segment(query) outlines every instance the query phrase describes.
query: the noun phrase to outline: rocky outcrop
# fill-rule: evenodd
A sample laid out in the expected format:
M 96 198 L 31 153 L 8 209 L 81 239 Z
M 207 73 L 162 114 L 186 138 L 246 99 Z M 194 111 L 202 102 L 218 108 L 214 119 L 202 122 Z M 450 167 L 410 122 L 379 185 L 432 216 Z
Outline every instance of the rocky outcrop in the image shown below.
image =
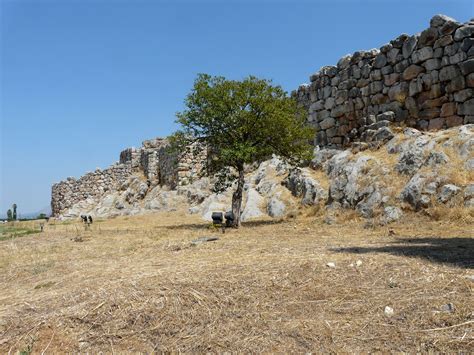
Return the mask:
M 381 140 L 387 141 L 394 136 L 388 125 L 403 123 L 421 130 L 436 130 L 474 122 L 474 43 L 473 39 L 474 27 L 473 20 L 463 24 L 444 15 L 435 15 L 430 22 L 430 27 L 420 33 L 411 36 L 403 34 L 378 49 L 359 51 L 341 58 L 337 65 L 321 67 L 320 71 L 310 77 L 310 84 L 301 85 L 294 94 L 301 105 L 308 109 L 308 122 L 316 128 L 315 144 L 319 146 L 349 146 L 355 142 L 376 143 Z
M 327 198 L 327 193 L 320 185 L 318 181 L 311 177 L 309 173 L 300 169 L 292 169 L 285 180 L 284 184 L 291 192 L 295 197 L 302 197 L 301 203 L 304 205 L 312 205 L 317 204 L 321 201 L 325 201 Z
M 317 208 L 326 212 L 326 221 L 334 224 L 336 211 L 347 209 L 357 211 L 361 217 L 378 220 L 385 224 L 399 220 L 408 210 L 417 211 L 436 206 L 473 208 L 474 202 L 473 174 L 464 165 L 474 157 L 474 125 L 466 125 L 437 132 L 423 132 L 409 127 L 396 134 L 386 145 L 374 150 L 369 149 L 362 151 L 356 149 L 338 150 L 316 148 L 314 158 L 309 167 L 295 169 L 277 157 L 247 169 L 243 200 L 242 221 L 268 216 L 280 218 L 293 213 L 299 208 Z M 212 212 L 230 210 L 233 186 L 219 194 L 211 192 L 216 178 L 204 177 L 171 189 L 165 185 L 151 186 L 142 171 L 133 172 L 124 182 L 99 197 L 89 197 L 80 201 L 64 211 L 62 216 L 66 218 L 76 217 L 82 214 L 90 214 L 97 217 L 111 217 L 121 215 L 139 214 L 180 209 L 187 209 L 189 213 L 201 215 L 204 220 L 210 220 Z

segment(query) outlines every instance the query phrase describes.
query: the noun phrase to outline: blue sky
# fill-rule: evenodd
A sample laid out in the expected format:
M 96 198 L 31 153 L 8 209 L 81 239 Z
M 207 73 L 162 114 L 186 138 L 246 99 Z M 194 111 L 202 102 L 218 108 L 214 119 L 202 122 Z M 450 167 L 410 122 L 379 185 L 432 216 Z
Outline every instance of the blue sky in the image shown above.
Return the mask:
M 0 96 L 1 146 L 0 216 L 16 201 L 20 212 L 33 212 L 49 205 L 51 184 L 70 176 L 79 176 L 98 167 L 104 168 L 116 161 L 121 150 L 130 146 L 139 146 L 141 141 L 157 136 L 165 136 L 175 130 L 174 115 L 183 108 L 183 101 L 198 72 L 238 79 L 250 74 L 271 79 L 289 92 L 308 80 L 310 75 L 324 65 L 335 64 L 342 55 L 362 49 L 377 48 L 404 32 L 412 34 L 427 28 L 433 14 L 444 13 L 463 22 L 474 16 L 472 1 L 451 0 L 441 1 L 220 1 L 83 1 L 1 0 Z

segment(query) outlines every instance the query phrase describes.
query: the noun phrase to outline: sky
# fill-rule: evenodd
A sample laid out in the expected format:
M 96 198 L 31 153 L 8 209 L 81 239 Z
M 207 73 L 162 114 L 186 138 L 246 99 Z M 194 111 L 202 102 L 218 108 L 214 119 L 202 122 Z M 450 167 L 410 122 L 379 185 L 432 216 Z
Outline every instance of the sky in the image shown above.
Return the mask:
M 120 151 L 131 146 L 139 147 L 144 139 L 167 135 L 176 130 L 175 113 L 183 110 L 185 97 L 190 91 L 198 72 L 238 79 L 251 75 L 270 79 L 290 92 L 309 80 L 309 76 L 323 66 L 336 64 L 341 56 L 359 50 L 377 48 L 403 33 L 414 34 L 428 27 L 430 18 L 440 12 L 463 22 L 474 16 L 473 1 L 453 0 L 399 1 L 300 1 L 258 0 L 226 1 L 56 0 L 0 0 L 0 118 L 1 122 L 0 167 L 0 216 L 15 202 L 21 214 L 39 211 L 50 204 L 51 185 L 70 176 L 78 177 L 99 167 L 103 169 L 118 160 Z

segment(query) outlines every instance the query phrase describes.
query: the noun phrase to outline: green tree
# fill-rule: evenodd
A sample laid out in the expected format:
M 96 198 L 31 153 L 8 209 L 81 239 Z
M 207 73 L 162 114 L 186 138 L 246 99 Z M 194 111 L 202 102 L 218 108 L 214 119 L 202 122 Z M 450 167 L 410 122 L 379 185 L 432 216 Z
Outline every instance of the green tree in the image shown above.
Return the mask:
M 7 214 L 7 219 L 8 221 L 12 221 L 13 219 L 13 214 L 11 209 L 8 209 Z
M 250 76 L 241 81 L 228 80 L 219 76 L 215 77 L 205 74 L 199 74 L 190 93 L 185 100 L 185 110 L 177 114 L 177 121 L 182 127 L 175 135 L 176 141 L 189 145 L 194 142 L 199 142 L 201 146 L 208 147 L 211 152 L 211 157 L 207 162 L 207 172 L 223 176 L 230 182 L 237 180 L 237 185 L 232 197 L 232 211 L 234 215 L 234 226 L 239 227 L 244 181 L 244 165 L 263 161 L 275 154 L 295 164 L 311 157 L 311 147 L 310 142 L 314 134 L 313 129 L 306 125 L 306 116 L 303 108 L 299 107 L 295 99 L 291 97 L 279 86 L 272 85 L 271 81 Z M 221 189 L 225 189 L 230 184 L 220 184 Z M 234 174 L 230 173 L 230 168 L 234 168 Z
M 17 205 L 15 204 L 13 204 L 12 209 L 13 209 L 13 213 L 12 216 L 13 220 L 17 220 Z

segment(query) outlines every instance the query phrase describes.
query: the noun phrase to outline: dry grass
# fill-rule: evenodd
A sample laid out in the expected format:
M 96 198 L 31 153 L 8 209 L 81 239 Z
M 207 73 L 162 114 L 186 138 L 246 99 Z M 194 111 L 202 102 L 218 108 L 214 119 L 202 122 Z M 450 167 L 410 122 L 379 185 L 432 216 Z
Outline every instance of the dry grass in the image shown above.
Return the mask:
M 302 217 L 277 223 L 266 219 L 247 223 L 238 231 L 232 230 L 224 234 L 209 230 L 206 223 L 180 212 L 121 218 L 94 224 L 88 232 L 79 223 L 47 226 L 44 233 L 0 242 L 0 351 L 67 352 L 181 351 L 190 352 L 297 352 L 428 351 L 451 352 L 474 350 L 474 319 L 473 282 L 465 277 L 472 274 L 474 245 L 471 225 L 431 221 L 423 216 L 409 215 L 399 224 L 367 230 L 361 221 L 340 218 L 337 225 L 325 225 L 319 217 Z M 189 241 L 206 235 L 216 235 L 221 239 L 192 247 Z M 440 306 L 451 302 L 456 309 L 451 313 L 440 311 Z M 383 308 L 388 305 L 395 309 L 394 317 L 385 317 Z M 363 262 L 359 267 L 348 266 L 359 259 Z M 336 269 L 326 267 L 327 262 L 336 262 Z

